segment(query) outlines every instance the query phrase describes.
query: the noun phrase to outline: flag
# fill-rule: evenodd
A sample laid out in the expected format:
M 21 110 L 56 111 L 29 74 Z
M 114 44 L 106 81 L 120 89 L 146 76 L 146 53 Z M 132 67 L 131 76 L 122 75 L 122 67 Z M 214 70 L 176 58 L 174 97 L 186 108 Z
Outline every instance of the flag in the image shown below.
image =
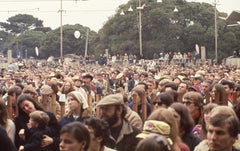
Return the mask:
M 196 53 L 199 54 L 200 50 L 199 51 L 199 47 L 197 43 L 195 46 Z

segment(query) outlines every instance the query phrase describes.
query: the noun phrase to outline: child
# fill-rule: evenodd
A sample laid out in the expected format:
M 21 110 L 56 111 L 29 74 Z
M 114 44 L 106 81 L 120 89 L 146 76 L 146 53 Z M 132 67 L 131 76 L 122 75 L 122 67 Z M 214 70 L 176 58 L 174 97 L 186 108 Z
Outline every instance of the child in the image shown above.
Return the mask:
M 20 138 L 21 138 L 26 141 L 24 147 L 23 145 L 19 147 L 19 151 L 50 151 L 52 146 L 41 147 L 41 142 L 43 138 L 43 135 L 46 135 L 51 136 L 50 130 L 47 126 L 49 121 L 49 117 L 45 112 L 41 111 L 35 111 L 31 113 L 30 112 L 30 117 L 29 121 L 28 126 L 29 129 L 23 130 L 25 129 L 21 129 L 19 133 Z

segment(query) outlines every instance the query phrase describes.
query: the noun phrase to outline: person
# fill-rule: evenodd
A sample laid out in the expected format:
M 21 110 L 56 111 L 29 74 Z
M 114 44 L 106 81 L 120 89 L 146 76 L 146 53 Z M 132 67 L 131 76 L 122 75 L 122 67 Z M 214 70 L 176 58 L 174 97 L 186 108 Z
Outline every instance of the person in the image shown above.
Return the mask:
M 199 145 L 195 147 L 194 151 L 207 151 L 211 150 L 218 151 L 224 150 L 228 151 L 227 148 L 228 148 L 232 148 L 233 146 L 233 151 L 237 151 L 240 150 L 239 143 L 236 136 L 238 135 L 239 125 L 237 125 L 237 128 L 233 126 L 234 121 L 235 122 L 239 120 L 238 119 L 233 109 L 227 106 L 217 106 L 213 108 L 209 114 L 209 119 L 207 131 L 207 139 L 203 140 Z M 219 116 L 221 116 L 225 118 L 220 118 L 221 120 L 217 120 L 219 122 L 214 122 L 213 123 L 212 118 L 216 116 L 218 117 L 217 119 L 219 119 Z M 231 146 L 232 147 L 230 147 L 229 140 L 232 140 L 233 142 Z M 211 143 L 213 147 L 211 147 L 209 143 Z M 209 129 L 209 128 L 211 124 L 211 129 Z M 215 142 L 213 145 L 213 141 Z M 218 132 L 215 131 L 218 130 Z
M 193 91 L 190 91 L 188 92 L 183 95 L 183 99 L 182 102 L 188 109 L 194 121 L 195 125 L 199 124 L 200 122 L 200 120 L 202 112 L 203 102 L 203 98 L 201 94 L 197 92 Z
M 62 126 L 71 122 L 76 121 L 83 122 L 83 119 L 88 116 L 87 113 L 88 104 L 87 101 L 83 95 L 80 91 L 73 91 L 69 93 L 68 92 L 67 98 L 68 102 L 69 110 L 66 116 L 62 118 L 61 122 L 60 120 L 60 125 Z
M 137 146 L 135 151 L 171 151 L 170 144 L 171 146 L 171 142 L 168 141 L 164 136 L 157 134 L 151 134 L 144 139 L 139 142 Z
M 90 140 L 90 135 L 88 129 L 82 123 L 75 121 L 76 122 L 72 122 L 63 126 L 60 132 L 60 142 L 59 147 L 60 151 L 87 151 L 87 150 L 89 146 Z
M 173 99 L 172 98 L 167 92 L 163 92 L 163 93 L 158 94 L 156 98 L 154 99 L 153 104 L 154 105 L 153 110 L 155 110 L 161 107 L 167 108 L 173 103 Z
M 172 104 L 169 109 L 171 109 L 175 118 L 176 118 L 178 124 L 179 130 L 179 134 L 183 142 L 189 147 L 190 151 L 193 151 L 195 147 L 196 146 L 202 141 L 196 136 L 192 133 L 193 125 L 194 127 L 194 122 L 186 106 L 184 105 L 179 102 L 176 102 Z
M 214 103 L 221 105 L 228 105 L 228 99 L 227 99 L 225 90 L 222 84 L 219 84 L 217 83 L 213 85 L 211 93 L 211 101 L 209 102 Z
M 138 140 L 135 136 L 141 131 L 130 125 L 130 124 L 125 118 L 126 111 L 126 107 L 124 106 L 123 95 L 119 93 L 115 94 L 111 94 L 105 97 L 99 101 L 96 107 L 100 107 L 100 118 L 108 122 L 110 129 L 111 134 L 109 139 L 106 142 L 106 146 L 119 151 L 134 151 L 136 146 L 138 142 Z
M 141 118 L 138 114 L 138 113 L 134 111 L 129 107 L 127 95 L 123 95 L 124 104 L 126 108 L 126 113 L 125 117 L 131 125 L 139 129 L 140 130 L 142 130 L 143 123 Z
M 47 126 L 49 122 L 49 117 L 45 112 L 41 111 L 34 111 L 29 114 L 30 117 L 28 125 L 29 129 L 23 130 L 25 129 L 21 129 L 19 133 L 20 137 L 24 140 L 25 140 L 25 143 L 19 147 L 19 151 L 30 151 L 34 150 L 36 151 L 40 151 L 44 150 L 45 151 L 49 151 L 53 150 L 52 145 L 51 145 L 41 148 L 41 142 L 44 134 L 50 136 L 51 136 L 51 134 L 50 130 Z
M 231 115 L 223 114 L 219 113 L 221 114 L 216 114 L 216 115 L 210 118 L 207 136 L 207 140 L 209 148 L 212 151 L 238 151 L 233 146 L 238 137 L 239 127 L 239 120 L 235 117 Z
M 9 138 L 10 138 L 13 143 L 14 143 L 14 140 L 16 128 L 14 123 L 8 116 L 7 108 L 3 100 L 1 98 L 0 101 L 0 125 L 5 129 L 7 133 Z
M 85 120 L 84 119 L 84 123 L 88 130 L 90 134 L 90 144 L 88 150 L 89 151 L 116 151 L 112 149 L 105 146 L 106 141 L 109 137 L 110 135 L 109 126 L 107 122 L 101 119 L 94 117 L 92 117 Z
M 59 134 L 60 126 L 54 114 L 50 112 L 45 112 L 42 107 L 37 104 L 34 100 L 34 99 L 29 96 L 25 94 L 22 94 L 18 97 L 17 102 L 18 112 L 19 112 L 14 122 L 15 122 L 16 127 L 15 144 L 17 148 L 24 143 L 20 138 L 18 134 L 21 129 L 28 129 L 27 124 L 28 123 L 30 118 L 29 115 L 32 112 L 38 110 L 43 111 L 48 114 L 49 118 L 50 118 L 49 123 L 48 125 L 51 131 L 51 133 L 53 137 L 49 137 L 48 135 L 43 135 L 42 143 L 41 147 L 44 147 L 49 145 L 52 144 L 56 147 L 59 142 Z
M 0 127 L 0 137 L 1 135 L 0 140 L 0 146 L 1 150 L 8 151 L 17 151 L 17 150 L 14 145 L 13 143 L 8 136 L 5 130 L 1 125 Z
M 199 137 L 202 141 L 203 140 L 207 138 L 207 128 L 209 124 L 210 113 L 212 109 L 213 109 L 218 106 L 217 104 L 213 103 L 210 103 L 206 104 L 203 108 L 203 116 L 201 124 L 201 129 Z
M 174 151 L 189 151 L 189 148 L 185 144 L 181 142 L 181 140 L 179 136 L 179 132 L 177 122 L 173 115 L 171 110 L 164 108 L 160 108 L 158 109 L 153 111 L 148 118 L 148 120 L 155 120 L 164 122 L 168 124 L 171 128 L 170 135 L 169 133 L 169 138 L 172 140 L 173 144 L 171 150 Z

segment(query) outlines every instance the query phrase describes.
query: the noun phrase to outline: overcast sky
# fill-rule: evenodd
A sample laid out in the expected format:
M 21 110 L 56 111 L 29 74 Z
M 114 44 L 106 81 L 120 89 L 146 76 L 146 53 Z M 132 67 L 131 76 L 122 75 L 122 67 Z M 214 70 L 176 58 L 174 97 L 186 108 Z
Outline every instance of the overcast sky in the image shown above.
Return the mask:
M 64 9 L 63 18 L 63 24 L 74 24 L 78 23 L 89 27 L 93 30 L 98 31 L 108 19 L 111 16 L 115 14 L 115 12 L 119 5 L 126 4 L 129 0 L 89 0 L 85 1 L 75 0 L 63 0 L 63 11 Z M 45 27 L 50 27 L 54 29 L 60 26 L 60 13 L 58 12 L 60 9 L 60 0 L 0 0 L 0 21 L 5 23 L 8 18 L 20 13 L 23 14 L 30 14 L 39 19 L 42 20 Z M 240 0 L 217 0 L 219 4 L 217 7 L 219 11 L 223 11 L 224 12 L 229 13 L 234 10 L 240 10 Z M 212 4 L 214 0 L 187 0 L 189 1 L 202 2 L 206 2 Z

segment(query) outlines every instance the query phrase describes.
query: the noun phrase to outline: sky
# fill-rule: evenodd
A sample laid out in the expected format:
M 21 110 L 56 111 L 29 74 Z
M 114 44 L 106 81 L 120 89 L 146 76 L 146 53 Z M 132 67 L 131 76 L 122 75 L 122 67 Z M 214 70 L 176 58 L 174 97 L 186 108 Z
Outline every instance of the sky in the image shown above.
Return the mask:
M 63 25 L 68 24 L 73 25 L 78 23 L 84 26 L 90 27 L 92 31 L 93 30 L 97 32 L 101 28 L 102 28 L 104 24 L 108 19 L 110 17 L 114 15 L 119 5 L 126 4 L 129 0 L 62 0 L 62 10 L 63 8 L 62 23 Z M 59 10 L 61 10 L 60 4 L 61 0 L 0 0 L 0 22 L 6 22 L 7 19 L 18 14 L 29 14 L 43 21 L 43 25 L 46 27 L 50 27 L 54 30 L 60 26 L 60 15 Z M 225 12 L 229 14 L 234 10 L 240 10 L 240 0 L 215 0 L 218 2 L 217 9 L 222 12 Z M 213 4 L 214 0 L 188 0 L 186 1 L 205 2 Z

